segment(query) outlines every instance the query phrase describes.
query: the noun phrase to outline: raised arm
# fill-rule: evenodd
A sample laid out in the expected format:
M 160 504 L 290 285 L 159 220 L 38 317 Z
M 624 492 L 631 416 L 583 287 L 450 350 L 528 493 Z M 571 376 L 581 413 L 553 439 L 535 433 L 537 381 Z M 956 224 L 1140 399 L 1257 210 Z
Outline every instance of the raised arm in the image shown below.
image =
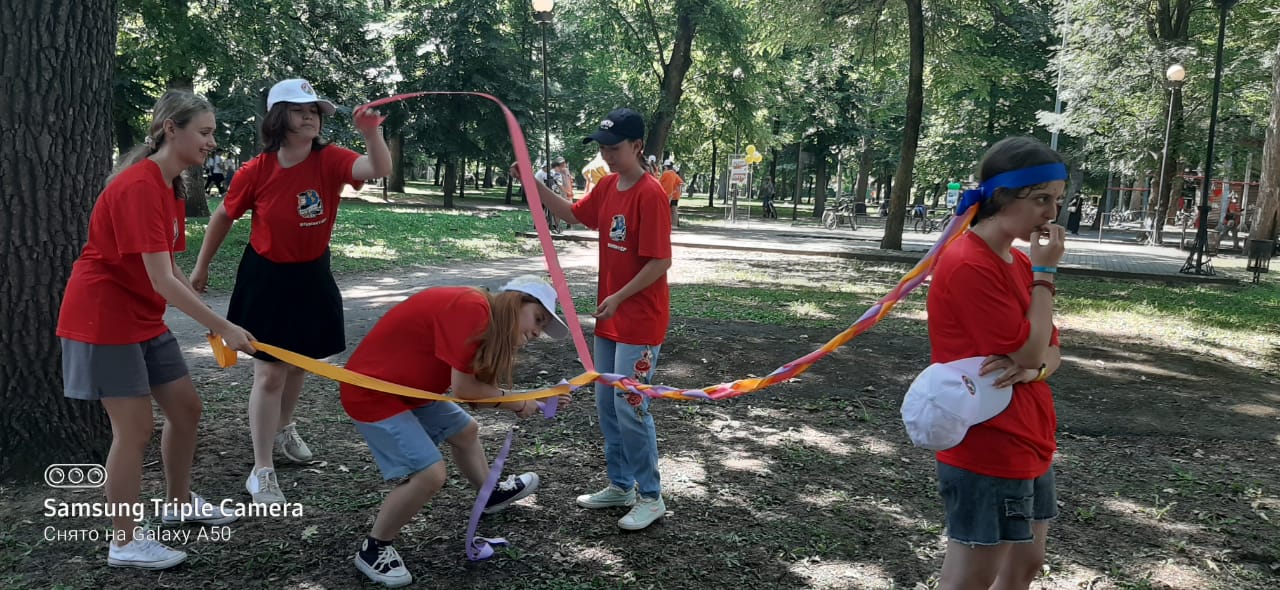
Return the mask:
M 392 166 L 389 148 L 382 134 L 378 130 L 379 126 L 385 118 L 374 109 L 358 111 L 354 115 L 354 124 L 364 138 L 367 149 L 367 154 L 358 158 L 352 165 L 352 178 L 359 180 L 366 180 L 388 176 L 391 172 Z

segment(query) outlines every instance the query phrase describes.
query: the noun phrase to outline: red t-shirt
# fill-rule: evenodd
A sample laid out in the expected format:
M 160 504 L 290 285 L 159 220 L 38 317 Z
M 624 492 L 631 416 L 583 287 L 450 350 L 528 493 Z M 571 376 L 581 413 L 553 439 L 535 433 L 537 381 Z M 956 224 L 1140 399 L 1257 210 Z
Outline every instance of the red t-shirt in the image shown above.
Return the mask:
M 927 302 L 928 322 L 932 362 L 948 362 L 970 357 L 1013 353 L 1025 343 L 1030 333 L 1030 323 L 1026 318 L 1031 300 L 1030 292 L 1033 275 L 1029 258 L 1021 250 L 1013 249 L 1013 263 L 1006 263 L 976 234 L 969 232 L 944 252 L 934 272 Z M 1035 479 L 1049 470 L 1055 449 L 1056 416 L 1051 391 L 1046 382 L 1016 383 L 1009 407 L 996 417 L 970 428 L 959 446 L 936 453 L 940 462 L 984 475 L 1012 479 Z M 1058 332 L 1055 326 L 1050 343 L 1058 346 Z
M 679 200 L 681 196 L 680 186 L 683 182 L 682 178 L 677 173 L 672 170 L 665 170 L 660 177 L 659 181 L 665 192 L 669 200 Z
M 469 287 L 437 287 L 422 291 L 391 308 L 374 326 L 357 347 L 346 364 L 346 369 L 388 381 L 437 393 L 445 393 L 451 386 L 451 369 L 469 373 L 482 335 L 490 320 L 490 307 L 485 293 Z M 384 393 L 344 383 L 340 387 L 340 400 L 348 415 L 361 422 L 376 422 L 425 405 L 431 401 Z
M 644 174 L 636 184 L 624 191 L 617 191 L 618 174 L 609 174 L 587 196 L 573 205 L 574 216 L 588 228 L 598 229 L 600 243 L 598 297 L 599 302 L 620 290 L 635 277 L 650 259 L 670 259 L 672 255 L 670 236 L 671 230 L 671 214 L 669 202 L 660 184 L 650 174 Z M 614 317 L 597 321 L 595 334 L 620 343 L 636 345 L 658 345 L 664 341 L 669 322 L 670 304 L 666 274 L 619 305 Z
M 185 202 L 177 198 L 171 184 L 164 179 L 158 165 L 150 159 L 145 159 L 121 172 L 101 193 L 92 210 L 87 241 L 73 268 L 60 309 L 56 332 L 59 337 L 97 345 L 121 345 L 138 343 L 163 335 L 168 329 L 163 320 L 167 300 L 154 290 L 142 260 L 143 253 L 170 253 L 185 250 Z
M 359 154 L 338 146 L 330 145 L 318 151 L 311 152 L 306 159 L 289 168 L 280 167 L 276 152 L 264 152 L 240 168 L 235 174 L 223 204 L 224 209 L 234 221 L 253 209 L 250 242 L 255 251 L 269 260 L 279 263 L 307 262 L 319 258 L 329 245 L 343 184 L 349 184 L 358 189 L 364 184 L 351 176 L 352 167 Z

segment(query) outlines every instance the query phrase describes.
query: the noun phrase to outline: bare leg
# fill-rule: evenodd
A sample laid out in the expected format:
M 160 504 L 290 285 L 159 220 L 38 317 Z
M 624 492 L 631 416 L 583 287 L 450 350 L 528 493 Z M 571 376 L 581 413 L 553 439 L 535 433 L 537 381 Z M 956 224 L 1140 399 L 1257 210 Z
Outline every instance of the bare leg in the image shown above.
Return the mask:
M 198 425 L 202 410 L 202 403 L 196 392 L 191 377 L 187 375 L 169 383 L 152 387 L 152 394 L 165 416 L 161 448 L 169 502 L 185 503 L 190 501 L 190 475 L 195 453 Z
M 1041 570 L 1045 558 L 1049 521 L 1038 521 L 1031 524 L 1034 540 L 1030 543 L 1012 544 L 1002 564 L 997 578 L 990 588 L 994 590 L 1027 590 Z
M 113 437 L 106 465 L 107 476 L 105 491 L 108 502 L 114 504 L 135 504 L 139 501 L 144 457 L 153 429 L 151 398 L 147 396 L 124 398 L 105 398 L 101 400 L 110 418 Z M 139 525 L 126 514 L 111 518 L 117 535 L 122 535 L 126 541 L 117 545 L 124 546 L 133 540 L 133 528 Z
M 478 437 L 478 426 L 474 418 L 468 426 L 458 433 L 447 439 L 452 448 L 452 457 L 459 470 L 475 490 L 479 490 L 488 476 L 489 466 L 485 456 L 483 446 Z
M 1004 543 L 992 546 L 976 545 L 972 546 L 952 541 L 948 541 L 938 590 L 987 590 L 996 579 L 1010 544 Z
M 288 375 L 288 364 L 254 359 L 254 380 L 250 396 L 248 412 L 252 439 L 255 470 L 264 467 L 274 468 L 272 453 L 274 444 L 274 438 L 280 427 L 280 410 L 282 406 L 282 398 Z
M 409 480 L 397 486 L 388 494 L 381 507 L 369 536 L 382 541 L 393 541 L 402 529 L 443 486 L 446 476 L 446 472 L 443 461 L 439 461 L 427 468 L 411 476 Z
M 274 432 L 278 433 L 286 425 L 292 422 L 294 413 L 303 388 L 306 372 L 297 367 L 286 366 L 287 374 L 280 402 L 280 414 L 279 423 Z

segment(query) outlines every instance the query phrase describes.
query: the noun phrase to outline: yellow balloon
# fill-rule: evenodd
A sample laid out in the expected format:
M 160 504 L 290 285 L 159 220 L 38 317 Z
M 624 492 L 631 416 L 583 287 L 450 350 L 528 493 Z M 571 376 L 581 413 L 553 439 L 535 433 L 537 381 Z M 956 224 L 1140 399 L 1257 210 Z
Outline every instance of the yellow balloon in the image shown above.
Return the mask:
M 752 144 L 753 145 L 748 145 L 746 148 L 746 153 L 747 155 L 751 155 L 757 153 L 756 147 Z

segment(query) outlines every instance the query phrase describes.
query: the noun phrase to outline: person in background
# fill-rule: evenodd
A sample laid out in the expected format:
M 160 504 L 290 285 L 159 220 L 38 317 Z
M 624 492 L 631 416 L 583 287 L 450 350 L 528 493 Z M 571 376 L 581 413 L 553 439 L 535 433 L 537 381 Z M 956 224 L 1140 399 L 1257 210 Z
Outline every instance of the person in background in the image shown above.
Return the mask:
M 661 185 L 666 193 L 670 204 L 672 225 L 679 228 L 679 215 L 678 211 L 681 194 L 684 181 L 675 169 L 673 160 L 667 158 L 662 165 L 664 169 L 659 179 Z

